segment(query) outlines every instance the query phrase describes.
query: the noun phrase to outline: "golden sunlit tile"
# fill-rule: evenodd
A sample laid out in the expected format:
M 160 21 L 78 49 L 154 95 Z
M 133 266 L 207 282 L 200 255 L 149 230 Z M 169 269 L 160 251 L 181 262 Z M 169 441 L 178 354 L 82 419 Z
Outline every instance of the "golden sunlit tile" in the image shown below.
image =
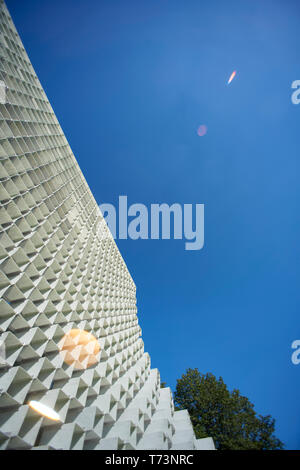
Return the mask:
M 71 366 L 72 365 L 76 369 L 86 369 L 90 367 L 98 362 L 98 358 L 97 356 L 100 350 L 99 344 L 96 338 L 90 333 L 80 329 L 72 329 L 61 339 L 58 345 L 65 363 Z

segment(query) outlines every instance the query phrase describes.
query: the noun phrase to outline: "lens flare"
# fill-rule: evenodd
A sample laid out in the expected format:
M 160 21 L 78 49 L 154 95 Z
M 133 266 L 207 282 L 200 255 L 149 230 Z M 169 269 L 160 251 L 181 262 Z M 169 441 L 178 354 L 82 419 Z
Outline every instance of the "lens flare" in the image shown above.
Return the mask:
M 200 125 L 197 130 L 197 132 L 198 136 L 202 137 L 203 136 L 207 133 L 207 126 L 203 124 L 204 125 Z
M 228 81 L 228 84 L 230 84 L 236 75 L 236 71 L 237 70 L 233 71 Z
M 49 419 L 56 421 L 60 421 L 61 420 L 59 415 L 54 410 L 40 402 L 32 400 L 28 404 L 33 410 L 46 417 Z

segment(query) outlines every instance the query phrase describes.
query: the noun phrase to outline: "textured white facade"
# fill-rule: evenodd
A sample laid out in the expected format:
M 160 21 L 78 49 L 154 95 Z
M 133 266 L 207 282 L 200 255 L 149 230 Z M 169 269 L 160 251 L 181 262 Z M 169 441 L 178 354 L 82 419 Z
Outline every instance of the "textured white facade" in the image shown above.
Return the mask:
M 137 318 L 135 285 L 107 227 L 30 62 L 4 3 L 0 0 L 0 73 L 1 89 L 0 112 L 0 223 L 0 292 L 0 449 L 209 449 L 214 447 L 211 439 L 196 440 L 187 411 L 175 412 L 170 389 L 160 389 L 159 371 L 151 369 L 149 355 L 145 353 Z M 99 345 L 100 351 L 91 351 L 70 359 L 69 332 L 75 329 L 91 333 Z M 59 414 L 61 421 L 53 421 L 42 416 L 27 404 L 32 400 L 45 404 Z

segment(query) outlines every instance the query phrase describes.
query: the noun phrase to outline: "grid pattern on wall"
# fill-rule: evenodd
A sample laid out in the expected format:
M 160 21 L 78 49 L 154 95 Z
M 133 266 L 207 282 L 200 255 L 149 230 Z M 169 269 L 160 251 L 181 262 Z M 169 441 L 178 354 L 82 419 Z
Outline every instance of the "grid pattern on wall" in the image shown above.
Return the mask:
M 149 355 L 145 353 L 137 318 L 135 285 L 111 235 L 30 62 L 4 2 L 0 0 L 0 201 L 0 293 L 0 449 L 181 449 L 214 448 L 211 439 L 196 440 L 187 411 L 175 412 L 170 389 L 160 389 L 159 371 L 151 369 Z M 74 329 L 86 332 L 95 338 L 99 347 L 97 352 L 88 351 L 71 354 L 68 334 Z M 29 406 L 31 399 L 44 404 L 59 413 L 60 421 L 54 421 L 43 416 Z

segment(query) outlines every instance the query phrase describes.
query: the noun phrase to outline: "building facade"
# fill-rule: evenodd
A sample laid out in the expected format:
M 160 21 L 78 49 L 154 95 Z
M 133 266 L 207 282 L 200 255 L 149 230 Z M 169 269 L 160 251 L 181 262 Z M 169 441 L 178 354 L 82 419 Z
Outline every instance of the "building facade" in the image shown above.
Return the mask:
M 189 416 L 186 411 L 175 412 L 170 388 L 161 389 L 159 371 L 151 368 L 149 355 L 145 353 L 137 317 L 135 285 L 122 258 L 36 75 L 4 2 L 0 0 L 0 220 L 0 292 L 0 449 L 209 449 L 214 447 L 211 438 L 195 440 Z

